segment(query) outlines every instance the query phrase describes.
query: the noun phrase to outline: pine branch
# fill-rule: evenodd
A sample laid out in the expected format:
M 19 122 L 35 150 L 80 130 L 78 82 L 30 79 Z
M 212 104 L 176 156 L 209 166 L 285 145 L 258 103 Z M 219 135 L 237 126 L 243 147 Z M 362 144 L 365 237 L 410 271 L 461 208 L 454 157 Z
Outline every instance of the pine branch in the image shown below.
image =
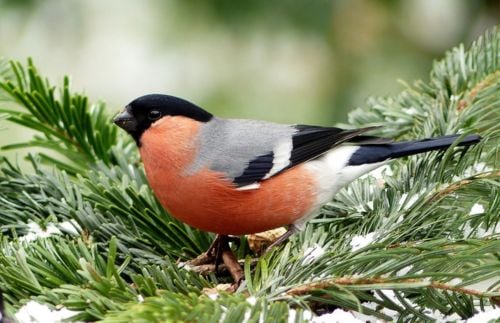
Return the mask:
M 4 100 L 12 102 L 25 110 L 2 108 L 0 112 L 7 113 L 9 121 L 34 130 L 42 134 L 27 142 L 4 146 L 3 149 L 16 149 L 26 147 L 38 147 L 51 149 L 68 158 L 70 162 L 59 163 L 66 166 L 66 170 L 77 172 L 98 160 L 108 164 L 113 161 L 111 147 L 117 143 L 117 129 L 110 123 L 103 104 L 99 103 L 89 106 L 87 97 L 81 94 L 71 92 L 68 76 L 64 78 L 62 87 L 58 93 L 48 80 L 43 79 L 30 59 L 25 69 L 19 62 L 10 62 L 10 72 L 4 72 L 8 76 L 0 77 L 0 87 L 3 91 Z M 40 154 L 43 159 L 50 162 L 55 161 L 50 155 Z
M 9 290 L 5 300 L 11 302 L 17 299 L 25 299 L 32 295 L 37 295 L 36 299 L 45 303 L 61 304 L 70 309 L 81 311 L 77 319 L 90 319 L 103 318 L 107 311 L 124 309 L 123 304 L 137 300 L 138 294 L 146 297 L 156 295 L 161 288 L 180 293 L 193 293 L 207 286 L 207 282 L 198 276 L 185 271 L 181 271 L 167 259 L 163 267 L 153 266 L 143 266 L 139 268 L 133 265 L 134 260 L 130 257 L 119 261 L 117 238 L 112 238 L 104 253 L 97 243 L 91 243 L 78 239 L 72 242 L 68 242 L 60 236 L 28 243 L 9 243 L 4 237 L 2 249 L 5 253 L 0 256 L 0 282 L 3 290 Z
M 159 297 L 150 298 L 139 304 L 134 304 L 126 311 L 112 313 L 102 322 L 122 322 L 133 321 L 138 318 L 137 313 L 140 313 L 140 319 L 148 322 L 155 321 L 159 322 L 166 321 L 184 321 L 231 322 L 241 322 L 245 321 L 252 322 L 287 322 L 290 315 L 287 305 L 283 302 L 277 302 L 269 303 L 264 299 L 247 301 L 243 295 L 236 295 L 220 294 L 215 301 L 205 295 L 201 296 L 190 294 L 186 295 L 166 292 Z M 295 322 L 304 322 L 303 313 L 302 309 L 294 313 L 296 319 Z
M 36 160 L 31 158 L 36 174 L 26 175 L 18 168 L 11 165 L 2 169 L 4 176 L 0 176 L 0 182 L 6 183 L 1 189 L 0 201 L 4 202 L 6 208 L 0 209 L 0 229 L 6 234 L 14 228 L 19 235 L 27 231 L 27 224 L 31 221 L 42 225 L 45 219 L 62 222 L 74 220 L 80 228 L 84 228 L 95 239 L 106 242 L 113 236 L 118 237 L 122 251 L 131 254 L 147 263 L 153 260 L 157 263 L 162 263 L 161 259 L 165 254 L 185 258 L 201 253 L 209 245 L 209 237 L 205 234 L 188 227 L 171 218 L 154 198 L 152 193 L 146 185 L 144 174 L 136 169 L 130 168 L 123 159 L 119 159 L 119 165 L 109 167 L 103 164 L 95 165 L 100 170 L 90 172 L 87 178 L 75 179 L 56 169 L 50 171 L 37 167 Z
M 395 97 L 369 99 L 367 107 L 359 108 L 349 114 L 349 125 L 344 126 L 357 127 L 375 125 L 383 125 L 383 134 L 390 137 L 403 138 L 413 138 L 418 135 L 427 137 L 451 133 L 455 133 L 459 130 L 474 130 L 487 129 L 492 133 L 496 132 L 498 137 L 499 124 L 494 122 L 498 116 L 498 109 L 494 108 L 498 101 L 500 83 L 498 71 L 500 65 L 498 55 L 499 47 L 498 26 L 488 31 L 474 43 L 467 52 L 462 44 L 447 53 L 444 59 L 434 63 L 429 82 L 418 81 Z M 482 129 L 479 124 L 486 126 Z
M 8 120 L 38 132 L 30 142 L 9 145 L 10 150 L 28 146 L 44 147 L 56 153 L 27 156 L 34 170 L 22 170 L 7 159 L 2 162 L 0 173 L 0 230 L 2 234 L 0 260 L 0 286 L 9 309 L 15 309 L 31 299 L 57 307 L 63 306 L 78 312 L 74 319 L 120 321 L 149 320 L 242 320 L 284 321 L 293 316 L 299 322 L 311 318 L 310 309 L 319 314 L 339 307 L 385 320 L 432 320 L 432 311 L 469 318 L 480 308 L 494 305 L 499 293 L 500 251 L 499 239 L 500 179 L 498 141 L 500 130 L 500 31 L 495 27 L 466 50 L 461 46 L 449 52 L 443 60 L 435 63 L 428 82 L 417 82 L 397 96 L 371 99 L 366 106 L 349 114 L 351 126 L 385 125 L 381 134 L 401 138 L 419 138 L 452 133 L 480 133 L 484 140 L 472 149 L 452 148 L 443 153 L 431 153 L 393 162 L 382 174 L 365 176 L 341 191 L 303 233 L 296 235 L 285 247 L 257 259 L 248 249 L 245 237 L 236 253 L 244 259 L 245 283 L 237 293 L 207 297 L 202 290 L 230 278 L 216 276 L 210 272 L 203 276 L 176 262 L 195 256 L 208 247 L 211 236 L 193 229 L 171 218 L 156 200 L 148 186 L 133 143 L 117 134 L 102 104 L 90 104 L 84 95 L 72 92 L 66 77 L 60 89 L 49 84 L 29 61 L 27 66 L 0 61 L 0 105 Z M 359 246 L 356 241 L 361 238 L 371 243 Z
M 498 292 L 490 293 L 472 289 L 465 288 L 443 283 L 435 282 L 430 282 L 424 279 L 400 279 L 395 281 L 394 279 L 368 278 L 339 277 L 341 278 L 330 279 L 303 284 L 288 291 L 286 295 L 295 296 L 309 295 L 315 292 L 339 286 L 348 286 L 355 290 L 376 290 L 381 288 L 386 289 L 408 289 L 425 287 L 436 290 L 451 291 L 459 294 L 485 298 L 486 297 L 500 297 L 500 291 Z

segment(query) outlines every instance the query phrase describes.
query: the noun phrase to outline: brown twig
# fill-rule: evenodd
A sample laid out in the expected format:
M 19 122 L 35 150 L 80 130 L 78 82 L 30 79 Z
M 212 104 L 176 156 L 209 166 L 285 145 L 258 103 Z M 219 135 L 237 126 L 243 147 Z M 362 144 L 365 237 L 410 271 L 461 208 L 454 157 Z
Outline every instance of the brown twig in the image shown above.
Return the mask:
M 452 285 L 447 285 L 443 283 L 436 282 L 432 282 L 430 285 L 431 288 L 442 290 L 446 290 L 460 293 L 479 297 L 484 297 L 486 293 L 466 288 L 457 287 Z
M 442 199 L 445 196 L 450 194 L 471 183 L 473 181 L 470 179 L 465 179 L 455 183 L 454 183 L 448 186 L 444 189 L 436 193 L 432 196 L 430 198 L 430 202 Z
M 309 283 L 293 288 L 287 292 L 288 295 L 295 296 L 305 295 L 310 293 L 315 290 L 324 289 L 337 285 L 341 285 L 345 286 L 352 285 L 372 285 L 388 283 L 425 283 L 425 280 L 411 279 L 403 279 L 398 281 L 382 279 L 383 278 L 364 278 L 342 277 L 330 279 Z M 478 297 L 489 297 L 487 293 L 475 290 L 455 286 L 437 282 L 430 282 L 426 287 L 441 290 L 446 290 Z
M 293 288 L 287 292 L 288 295 L 297 296 L 308 294 L 314 290 L 323 289 L 331 287 L 335 285 L 357 285 L 378 284 L 386 282 L 385 280 L 377 278 L 371 278 L 365 279 L 349 277 L 340 277 L 338 278 L 330 279 L 313 282 L 301 285 L 297 287 Z
M 442 199 L 443 197 L 452 193 L 473 182 L 474 180 L 487 178 L 500 176 L 500 172 L 498 171 L 490 171 L 492 172 L 487 172 L 473 176 L 470 178 L 461 180 L 461 181 L 452 184 L 448 186 L 442 190 L 436 193 L 430 197 L 429 202 L 431 202 Z
M 471 89 L 466 97 L 458 102 L 457 107 L 457 111 L 461 112 L 463 110 L 469 106 L 470 104 L 481 90 L 497 81 L 500 76 L 500 71 L 496 71 L 488 76 L 478 83 Z

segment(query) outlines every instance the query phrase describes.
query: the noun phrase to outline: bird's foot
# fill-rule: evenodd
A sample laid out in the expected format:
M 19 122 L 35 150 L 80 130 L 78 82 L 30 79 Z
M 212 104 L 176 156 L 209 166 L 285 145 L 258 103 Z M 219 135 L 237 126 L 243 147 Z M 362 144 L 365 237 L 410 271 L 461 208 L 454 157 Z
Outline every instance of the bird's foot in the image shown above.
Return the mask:
M 221 244 L 228 240 L 232 238 L 225 235 L 217 235 L 216 237 L 207 250 L 207 251 L 201 254 L 197 257 L 187 262 L 188 265 L 193 266 L 197 266 L 210 264 L 214 264 L 218 258 L 220 264 L 220 259 Z
M 186 262 L 187 265 L 192 266 L 201 266 L 210 264 L 214 262 L 215 258 L 214 256 L 208 253 L 208 251 L 201 254 L 197 257 Z
M 229 271 L 234 281 L 234 288 L 237 289 L 244 277 L 242 268 L 236 258 L 229 246 L 229 242 L 235 238 L 224 235 L 217 235 L 215 239 L 207 251 L 196 258 L 186 263 L 190 266 L 197 267 L 199 272 L 211 272 L 215 271 L 216 275 L 219 271 L 219 265 L 223 264 L 225 268 Z M 236 242 L 240 242 L 238 238 Z

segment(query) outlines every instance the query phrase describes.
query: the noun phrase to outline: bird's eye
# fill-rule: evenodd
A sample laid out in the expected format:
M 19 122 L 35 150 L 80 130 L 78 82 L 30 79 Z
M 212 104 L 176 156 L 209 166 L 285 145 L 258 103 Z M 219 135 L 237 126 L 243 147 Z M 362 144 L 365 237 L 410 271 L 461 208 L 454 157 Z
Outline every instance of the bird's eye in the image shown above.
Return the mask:
M 150 110 L 148 114 L 148 118 L 153 121 L 157 120 L 158 119 L 162 116 L 161 112 L 157 110 Z

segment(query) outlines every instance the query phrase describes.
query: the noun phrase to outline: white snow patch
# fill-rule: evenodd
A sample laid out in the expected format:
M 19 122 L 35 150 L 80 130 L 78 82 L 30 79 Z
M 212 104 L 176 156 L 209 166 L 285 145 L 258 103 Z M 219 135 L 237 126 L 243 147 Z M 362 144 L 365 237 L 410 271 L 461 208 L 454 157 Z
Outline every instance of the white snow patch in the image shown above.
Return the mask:
M 251 316 L 251 312 L 250 310 L 246 310 L 244 314 L 244 319 L 243 317 L 242 323 L 247 323 L 249 320 Z M 222 322 L 222 321 L 223 320 L 219 321 Z
M 472 228 L 469 222 L 466 222 L 462 229 L 463 235 L 464 237 L 483 238 L 487 236 L 498 234 L 500 234 L 500 225 L 498 225 L 498 222 L 492 225 L 487 229 L 482 228 L 485 224 L 483 223 L 479 226 L 474 229 L 475 228 Z
M 288 314 L 288 323 L 294 323 L 296 319 L 297 313 L 298 312 L 294 309 L 290 309 Z M 302 313 L 302 316 L 303 320 L 309 321 L 311 320 L 313 316 L 312 312 L 308 310 L 304 310 Z
M 46 238 L 51 236 L 52 235 L 57 234 L 61 234 L 61 231 L 52 223 L 48 224 L 46 229 L 44 230 L 36 223 L 31 221 L 27 224 L 28 228 L 28 233 L 25 235 L 20 237 L 19 240 L 22 241 L 30 242 L 35 240 L 39 238 Z
M 454 313 L 452 315 L 446 316 L 437 310 L 426 309 L 422 312 L 428 316 L 434 319 L 433 321 L 437 323 L 460 322 L 464 322 L 458 314 Z M 404 306 L 399 300 L 396 296 L 394 291 L 385 289 L 380 291 L 388 298 L 393 302 L 398 305 L 404 307 Z M 400 315 L 398 312 L 386 308 L 382 308 L 381 312 L 387 315 L 392 317 L 394 321 L 397 321 Z M 372 309 L 376 309 L 376 303 L 364 303 L 363 305 L 367 307 Z M 416 308 L 419 306 L 405 297 L 405 301 L 412 307 Z M 381 297 L 376 294 L 375 297 L 381 300 Z
M 251 306 L 255 306 L 256 302 L 257 304 L 257 299 L 253 296 L 249 296 L 251 297 L 246 298 L 246 300 Z
M 500 317 L 500 308 L 494 308 L 496 309 L 491 309 L 487 311 L 478 313 L 466 321 L 468 323 L 480 323 L 497 322 L 497 321 Z
M 363 321 L 358 319 L 351 313 L 347 311 L 345 311 L 341 309 L 336 309 L 331 313 L 325 314 L 314 318 L 313 317 L 312 322 L 317 323 L 364 323 Z
M 296 310 L 292 309 L 290 309 L 288 313 L 288 323 L 294 323 L 296 319 L 296 314 L 297 316 Z
M 469 215 L 475 215 L 484 213 L 485 210 L 484 209 L 483 205 L 479 204 L 480 203 L 475 203 L 472 207 L 469 213 Z
M 355 206 L 356 212 L 361 213 L 363 213 L 365 210 L 363 205 L 357 205 Z
M 28 228 L 28 232 L 26 235 L 19 237 L 19 241 L 31 242 L 36 240 L 39 238 L 45 238 L 49 237 L 53 235 L 62 235 L 61 229 L 66 232 L 74 235 L 78 235 L 81 228 L 78 223 L 74 220 L 70 220 L 57 223 L 51 223 L 47 224 L 46 229 L 42 229 L 38 223 L 31 221 L 27 223 Z
M 207 295 L 210 299 L 214 301 L 218 299 L 219 298 L 219 294 L 215 293 L 209 293 L 211 294 L 207 294 Z
M 404 193 L 401 197 L 398 203 L 399 206 L 403 206 L 404 205 L 406 209 L 411 207 L 420 198 L 421 194 L 415 193 L 417 194 L 412 195 L 408 200 L 408 193 Z
M 251 312 L 253 312 L 249 309 L 247 309 L 244 314 L 244 317 L 241 323 L 248 323 L 251 317 Z M 258 323 L 264 323 L 264 312 L 261 312 L 259 316 Z M 219 322 L 223 322 L 225 320 L 220 319 Z M 254 322 L 256 321 L 251 321 Z
M 463 286 L 469 289 L 474 290 L 485 293 L 489 291 L 491 291 L 491 287 L 495 285 L 499 282 L 499 278 L 498 275 L 495 276 L 487 279 L 473 284 Z
M 359 312 L 353 311 L 352 314 L 354 317 L 362 322 L 373 323 L 384 323 L 387 321 L 382 321 L 382 320 L 374 316 L 365 314 Z
M 59 310 L 51 310 L 48 306 L 40 304 L 34 301 L 30 301 L 19 309 L 19 310 L 15 315 L 16 320 L 23 323 L 44 323 L 61 322 L 61 321 L 77 314 L 79 312 L 71 311 L 63 307 Z
M 413 265 L 409 265 L 409 266 L 404 267 L 397 272 L 396 275 L 397 276 L 405 276 L 413 267 Z
M 449 284 L 450 284 L 454 286 L 458 285 L 462 283 L 462 279 L 458 278 L 455 278 L 451 280 L 450 279 Z
M 390 289 L 382 289 L 381 292 L 383 292 L 386 297 L 390 299 L 394 303 L 404 307 L 404 306 L 399 300 L 396 296 L 394 291 Z M 406 302 L 414 307 L 418 307 L 418 305 L 406 298 L 405 299 Z M 377 295 L 375 297 L 381 300 L 383 299 Z
M 377 235 L 377 233 L 376 232 L 372 232 L 365 235 L 357 235 L 353 237 L 350 243 L 353 252 L 354 251 L 358 250 L 368 245 L 374 241 Z
M 408 195 L 408 193 L 404 193 L 404 195 L 403 193 L 398 203 L 398 205 L 401 205 L 399 206 L 403 205 L 403 204 L 405 201 Z
M 303 312 L 303 316 L 304 320 L 311 320 L 313 316 L 312 312 L 308 310 L 304 310 Z
M 470 224 L 470 222 L 466 222 L 462 229 L 462 233 L 464 237 L 469 237 L 471 234 L 473 230 L 473 229 Z
M 432 279 L 429 277 L 425 277 L 420 281 L 430 284 L 432 283 Z
M 410 115 L 415 115 L 419 113 L 419 111 L 414 107 L 410 107 L 408 108 L 403 108 L 402 111 L 407 114 Z
M 484 311 L 477 314 L 467 320 L 463 320 L 458 314 L 454 313 L 450 315 L 446 315 L 437 310 L 431 309 L 424 309 L 423 313 L 433 319 L 432 321 L 438 323 L 448 323 L 452 322 L 459 323 L 485 323 L 496 322 L 500 317 L 500 308 L 494 308 L 491 306 L 486 306 Z M 373 310 L 378 310 L 382 313 L 392 317 L 392 321 L 397 321 L 400 315 L 398 312 L 386 308 L 378 309 L 378 304 L 373 302 L 367 302 L 362 305 Z M 402 306 L 401 302 L 396 297 L 394 291 L 390 290 L 381 290 L 391 301 L 401 306 Z M 363 319 L 363 322 L 367 321 L 368 316 L 362 314 L 354 313 L 354 316 L 359 319 Z M 409 303 L 411 306 L 418 307 L 415 303 L 405 298 L 405 301 Z M 373 317 L 373 321 L 369 319 L 369 322 L 383 322 L 380 320 Z M 351 322 L 346 319 L 340 322 Z M 375 295 L 377 299 L 382 299 L 377 295 Z M 338 321 L 324 321 L 327 322 L 336 322 Z
M 462 176 L 454 176 L 453 179 L 455 181 L 459 181 L 463 179 L 468 178 L 479 173 L 482 173 L 492 171 L 493 169 L 485 164 L 484 162 L 480 162 L 476 164 L 468 167 L 467 167 L 461 175 Z
M 399 313 L 396 311 L 387 308 L 383 308 L 379 311 L 382 313 L 393 318 L 394 321 L 397 321 L 398 316 L 399 318 Z M 378 310 L 378 304 L 374 302 L 365 302 L 367 303 L 363 303 L 363 306 L 373 310 Z
M 311 247 L 307 248 L 304 252 L 304 257 L 302 261 L 302 265 L 307 265 L 312 263 L 317 259 L 322 256 L 325 252 L 325 249 L 316 243 L 313 247 Z
M 452 315 L 448 315 L 448 316 L 443 314 L 439 311 L 437 310 L 433 310 L 427 309 L 423 311 L 426 315 L 434 319 L 434 322 L 439 323 L 448 323 L 453 322 L 457 323 L 460 322 L 464 322 L 458 314 L 454 313 Z
M 220 318 L 219 317 L 219 322 L 223 322 L 227 314 L 227 307 L 221 305 L 221 307 L 220 307 L 222 312 Z
M 410 207 L 419 199 L 419 195 L 416 194 L 414 195 L 408 200 L 407 205 L 409 207 Z
M 484 237 L 500 233 L 500 224 L 499 226 L 497 222 L 496 224 L 491 226 L 487 229 L 483 229 L 481 226 L 477 228 L 476 238 L 484 238 Z

